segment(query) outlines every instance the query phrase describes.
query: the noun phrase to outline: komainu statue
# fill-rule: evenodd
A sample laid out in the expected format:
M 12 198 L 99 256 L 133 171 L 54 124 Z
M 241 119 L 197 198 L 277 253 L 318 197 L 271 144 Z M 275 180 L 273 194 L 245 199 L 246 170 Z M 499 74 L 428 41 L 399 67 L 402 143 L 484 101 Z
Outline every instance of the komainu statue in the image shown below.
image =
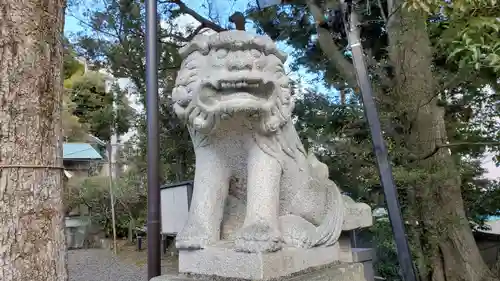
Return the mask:
M 289 80 L 284 69 L 286 54 L 280 52 L 271 38 L 240 31 L 227 31 L 208 36 L 199 35 L 180 51 L 183 60 L 172 95 L 176 114 L 187 123 L 194 147 L 196 158 L 194 189 L 188 221 L 182 232 L 178 234 L 176 244 L 179 249 L 200 249 L 224 241 L 230 241 L 237 252 L 275 252 L 284 247 L 308 248 L 331 245 L 337 242 L 342 230 L 346 230 L 346 218 L 352 199 L 342 195 L 338 187 L 328 179 L 328 168 L 311 153 L 307 154 L 294 127 L 291 116 L 294 107 Z M 363 228 L 368 225 L 356 225 Z

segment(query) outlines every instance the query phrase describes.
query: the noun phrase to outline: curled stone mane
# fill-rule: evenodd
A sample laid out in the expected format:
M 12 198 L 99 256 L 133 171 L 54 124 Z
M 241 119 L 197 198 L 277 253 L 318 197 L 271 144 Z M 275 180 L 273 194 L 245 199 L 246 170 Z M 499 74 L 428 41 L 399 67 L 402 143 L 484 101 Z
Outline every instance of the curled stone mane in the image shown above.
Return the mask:
M 225 58 L 213 58 L 217 51 L 222 49 L 226 52 L 250 52 L 256 50 L 262 53 L 267 64 L 260 71 L 270 72 L 276 76 L 268 79 L 275 84 L 275 89 L 268 106 L 260 111 L 261 122 L 259 133 L 265 135 L 277 133 L 291 120 L 291 114 L 294 105 L 291 99 L 291 92 L 288 79 L 284 73 L 279 73 L 287 56 L 276 48 L 274 43 L 268 36 L 252 35 L 245 32 L 231 31 L 208 36 L 204 35 L 198 35 L 187 45 L 180 50 L 180 55 L 184 59 L 177 77 L 176 84 L 172 94 L 175 112 L 181 119 L 185 120 L 190 128 L 202 133 L 207 134 L 214 130 L 221 118 L 238 111 L 243 111 L 248 109 L 228 108 L 222 108 L 218 110 L 208 110 L 200 105 L 198 97 L 202 86 L 214 78 L 210 75 L 218 68 L 225 68 L 224 64 L 235 56 L 229 55 Z

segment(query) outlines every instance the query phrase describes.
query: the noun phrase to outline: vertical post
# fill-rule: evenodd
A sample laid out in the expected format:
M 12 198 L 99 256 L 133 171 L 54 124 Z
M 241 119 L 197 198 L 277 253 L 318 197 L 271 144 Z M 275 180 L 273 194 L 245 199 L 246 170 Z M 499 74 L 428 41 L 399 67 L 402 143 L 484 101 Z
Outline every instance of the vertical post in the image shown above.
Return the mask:
M 245 16 L 240 12 L 236 12 L 230 16 L 229 19 L 230 22 L 235 24 L 236 31 L 237 30 L 245 31 Z
M 398 196 L 392 173 L 392 169 L 388 159 L 388 152 L 384 141 L 377 109 L 373 97 L 371 83 L 368 76 L 363 56 L 363 50 L 361 44 L 360 37 L 359 24 L 356 11 L 352 11 L 348 14 L 348 8 L 346 3 L 342 1 L 343 18 L 349 20 L 344 23 L 348 39 L 352 54 L 353 62 L 356 72 L 357 79 L 361 92 L 365 115 L 370 128 L 372 139 L 373 147 L 378 167 L 380 180 L 383 187 L 389 216 L 394 236 L 399 264 L 401 268 L 402 277 L 404 281 L 418 281 L 414 269 L 411 254 L 399 204 Z
M 356 248 L 358 247 L 357 242 L 357 236 L 356 229 L 354 229 L 350 232 L 350 236 L 351 244 L 352 248 Z
M 148 280 L 161 274 L 160 219 L 160 196 L 159 173 L 159 126 L 158 122 L 159 118 L 158 100 L 157 59 L 157 4 L 156 0 L 146 0 L 146 76 L 147 112 L 148 146 L 147 150 L 148 168 L 148 214 L 147 223 L 148 267 Z
M 108 153 L 109 176 L 108 178 L 109 182 L 109 186 L 110 200 L 112 217 L 112 221 L 113 243 L 113 251 L 116 256 L 117 253 L 117 241 L 116 228 L 115 207 L 115 202 L 113 186 L 113 177 L 112 170 L 113 172 L 112 159 L 112 144 L 108 142 Z

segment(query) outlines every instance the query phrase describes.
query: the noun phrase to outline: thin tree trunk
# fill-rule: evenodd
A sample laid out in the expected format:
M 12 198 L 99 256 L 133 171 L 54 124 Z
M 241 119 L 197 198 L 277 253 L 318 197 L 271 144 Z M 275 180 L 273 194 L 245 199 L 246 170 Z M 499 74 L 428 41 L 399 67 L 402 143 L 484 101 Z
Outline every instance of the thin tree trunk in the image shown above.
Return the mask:
M 66 265 L 66 250 L 64 228 L 62 169 L 56 168 L 62 165 L 61 126 L 60 121 L 62 97 L 62 48 L 61 41 L 63 31 L 65 0 L 0 0 L 0 254 L 0 281 L 68 281 Z
M 496 280 L 481 257 L 464 210 L 460 186 L 460 175 L 449 150 L 443 149 L 429 159 L 418 161 L 414 168 L 424 171 L 426 175 L 419 185 L 415 187 L 416 205 L 412 206 L 413 212 L 419 217 L 422 225 L 418 243 L 421 247 L 421 257 L 425 257 L 426 266 L 419 265 L 420 273 L 424 280 L 441 281 L 465 281 Z M 412 153 L 418 157 L 422 157 L 435 149 L 436 145 L 446 143 L 447 139 L 444 117 L 444 110 L 437 105 L 436 84 L 432 70 L 432 51 L 426 28 L 427 16 L 415 11 L 411 12 L 402 7 L 392 17 L 388 27 L 390 44 L 389 53 L 395 75 L 396 85 L 390 95 L 395 104 L 394 112 L 402 113 L 406 116 L 408 133 L 405 142 Z M 402 4 L 402 0 L 395 0 L 396 5 Z

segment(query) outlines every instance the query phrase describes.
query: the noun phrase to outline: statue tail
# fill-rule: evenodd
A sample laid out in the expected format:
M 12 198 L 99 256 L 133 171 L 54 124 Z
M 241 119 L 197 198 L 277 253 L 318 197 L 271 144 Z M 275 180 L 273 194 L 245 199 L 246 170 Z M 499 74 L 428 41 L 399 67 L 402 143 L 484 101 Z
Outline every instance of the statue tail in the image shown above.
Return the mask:
M 319 182 L 320 184 L 327 185 L 328 191 L 328 200 L 327 213 L 324 220 L 316 229 L 315 235 L 311 240 L 311 246 L 313 247 L 322 245 L 327 246 L 335 244 L 338 240 L 341 234 L 344 220 L 345 211 L 345 207 L 341 192 L 334 182 L 327 179 Z
M 296 247 L 308 248 L 318 246 L 329 246 L 335 244 L 338 240 L 341 234 L 343 226 L 346 208 L 340 189 L 336 185 L 336 184 L 328 179 L 328 167 L 322 163 L 311 153 L 307 158 L 310 170 L 310 179 L 309 184 L 318 186 L 319 190 L 326 188 L 328 197 L 326 201 L 326 216 L 320 225 L 316 226 L 302 217 L 291 214 L 280 217 L 280 221 L 286 244 L 290 244 Z
M 345 207 L 341 192 L 337 185 L 328 178 L 328 167 L 317 159 L 314 154 L 309 153 L 308 158 L 311 176 L 314 178 L 309 184 L 320 184 L 322 187 L 327 189 L 327 213 L 323 222 L 316 228 L 315 235 L 311 240 L 311 247 L 323 245 L 329 246 L 337 242 L 341 234 L 345 212 Z

